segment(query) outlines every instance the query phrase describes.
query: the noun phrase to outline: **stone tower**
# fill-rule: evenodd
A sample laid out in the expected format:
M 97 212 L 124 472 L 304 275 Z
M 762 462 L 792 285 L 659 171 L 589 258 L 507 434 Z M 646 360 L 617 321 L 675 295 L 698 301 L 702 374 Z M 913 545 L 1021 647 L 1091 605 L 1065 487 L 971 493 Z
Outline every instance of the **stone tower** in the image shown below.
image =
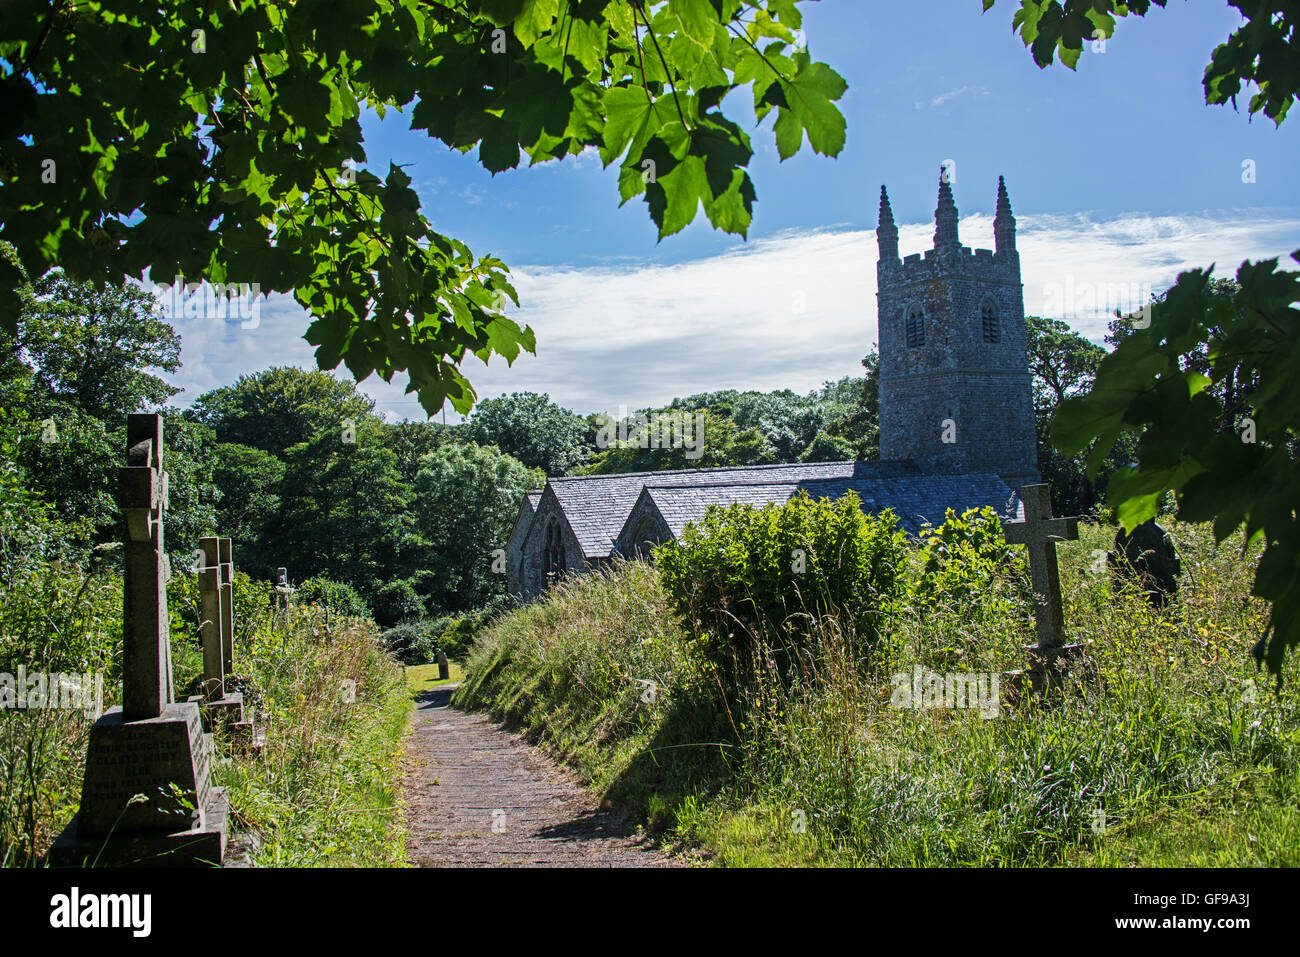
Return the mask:
M 898 233 L 884 186 L 881 191 L 879 227 L 878 302 L 880 457 L 885 460 L 910 459 L 926 472 L 995 472 L 1013 489 L 1039 481 L 1020 266 L 1015 244 L 1015 223 L 1003 178 L 999 180 L 994 251 L 961 246 L 958 236 L 958 213 L 946 172 L 941 172 L 933 249 L 899 259 Z

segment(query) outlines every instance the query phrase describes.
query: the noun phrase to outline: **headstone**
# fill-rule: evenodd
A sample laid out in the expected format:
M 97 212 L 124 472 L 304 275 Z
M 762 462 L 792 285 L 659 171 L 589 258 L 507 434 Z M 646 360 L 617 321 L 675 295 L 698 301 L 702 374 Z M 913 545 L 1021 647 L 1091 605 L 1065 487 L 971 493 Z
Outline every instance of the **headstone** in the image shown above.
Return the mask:
M 217 536 L 201 537 L 200 545 L 203 561 L 198 573 L 200 598 L 201 634 L 204 667 L 203 674 L 203 700 L 221 699 L 225 694 L 225 672 L 222 642 L 222 631 L 221 570 L 218 559 L 219 543 Z
M 233 632 L 232 612 L 226 582 L 233 579 L 231 563 L 220 560 L 229 556 L 228 540 L 208 535 L 200 540 L 203 563 L 199 570 L 201 633 L 204 667 L 201 694 L 192 700 L 199 705 L 205 731 L 218 736 L 224 741 L 241 744 L 252 740 L 252 727 L 244 719 L 242 695 L 227 685 L 233 674 L 233 658 L 230 652 L 228 636 Z
M 1049 487 L 1045 484 L 1022 487 L 1019 492 L 1024 511 L 1024 520 L 1004 523 L 1004 532 L 1007 543 L 1025 545 L 1028 553 L 1031 583 L 1035 597 L 1035 619 L 1037 644 L 1028 648 L 1031 667 L 1025 672 L 1013 672 L 1006 676 L 1008 686 L 1016 689 L 1027 676 L 1036 690 L 1058 680 L 1066 661 L 1081 654 L 1084 645 L 1067 643 L 1055 543 L 1078 539 L 1077 518 L 1054 518 L 1052 514 Z
M 1107 559 L 1114 575 L 1135 578 L 1150 603 L 1157 608 L 1163 608 L 1177 593 L 1181 562 L 1173 542 L 1166 530 L 1153 520 L 1148 520 L 1134 529 L 1130 536 L 1121 527 L 1116 534 L 1113 551 Z
M 450 678 L 449 669 L 449 663 L 447 657 L 443 651 L 439 649 L 437 657 L 439 680 L 446 680 Z
M 221 637 L 224 674 L 230 675 L 234 673 L 233 656 L 233 566 L 232 539 L 222 536 L 218 541 L 218 552 L 221 569 L 221 606 L 222 610 L 221 629 Z
M 124 587 L 123 706 L 110 708 L 90 729 L 80 810 L 52 846 L 46 860 L 53 866 L 128 865 L 221 865 L 226 843 L 228 801 L 223 790 L 210 785 L 210 746 L 202 731 L 199 709 L 194 702 L 172 702 L 163 518 L 167 505 L 167 479 L 163 468 L 163 421 L 158 415 L 132 414 L 127 423 L 127 465 L 120 470 L 118 499 L 127 523 Z

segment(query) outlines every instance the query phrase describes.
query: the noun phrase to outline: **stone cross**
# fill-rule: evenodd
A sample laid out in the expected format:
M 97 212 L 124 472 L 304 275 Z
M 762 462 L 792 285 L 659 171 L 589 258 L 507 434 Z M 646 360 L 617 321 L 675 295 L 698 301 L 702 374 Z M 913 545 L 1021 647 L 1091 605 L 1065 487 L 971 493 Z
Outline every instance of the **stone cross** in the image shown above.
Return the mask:
M 232 540 L 227 537 L 218 538 L 218 555 L 221 568 L 221 642 L 223 671 L 226 676 L 234 673 L 233 658 L 233 567 Z
M 215 536 L 201 537 L 202 566 L 199 570 L 199 581 L 203 662 L 203 698 L 208 701 L 225 697 L 224 679 L 226 674 L 223 650 L 223 632 L 222 570 L 219 560 L 219 538 Z
M 156 718 L 173 699 L 166 588 L 167 566 L 163 532 L 163 515 L 168 506 L 168 477 L 162 468 L 163 420 L 158 414 L 130 414 L 127 423 L 127 465 L 119 470 L 118 502 L 126 517 L 127 539 L 125 543 L 123 671 L 123 713 L 126 720 Z
M 1024 507 L 1024 520 L 1004 524 L 1005 540 L 1010 544 L 1022 544 L 1027 547 L 1033 591 L 1036 596 L 1035 618 L 1039 652 L 1053 653 L 1065 646 L 1064 617 L 1055 542 L 1078 539 L 1077 518 L 1053 518 L 1048 484 L 1023 486 L 1018 492 Z

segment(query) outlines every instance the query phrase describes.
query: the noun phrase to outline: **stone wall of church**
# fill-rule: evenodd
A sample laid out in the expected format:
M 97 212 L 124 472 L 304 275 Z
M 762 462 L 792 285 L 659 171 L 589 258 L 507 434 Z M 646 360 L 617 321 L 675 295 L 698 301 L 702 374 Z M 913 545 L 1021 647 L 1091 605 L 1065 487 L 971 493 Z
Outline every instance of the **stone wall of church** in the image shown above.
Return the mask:
M 1036 443 L 1018 256 L 1013 251 L 998 253 L 958 246 L 891 260 L 881 258 L 878 270 L 878 313 L 880 361 L 880 456 L 884 460 L 911 459 L 924 470 L 949 472 L 992 471 L 1004 477 L 1014 488 L 1037 477 Z M 908 344 L 908 316 L 918 307 L 923 315 L 924 342 Z M 997 318 L 998 342 L 985 342 L 983 316 L 986 305 Z
M 637 553 L 648 551 L 648 547 L 668 541 L 673 538 L 671 531 L 664 522 L 653 502 L 648 496 L 643 494 L 638 500 L 624 525 L 624 529 L 615 543 L 618 553 L 625 558 L 642 557 Z
M 519 565 L 520 596 L 526 600 L 538 596 L 548 587 L 546 555 L 547 530 L 550 523 L 557 523 L 560 530 L 564 559 L 564 566 L 567 573 L 582 573 L 589 569 L 579 543 L 563 517 L 563 511 L 549 487 L 541 498 L 535 515 L 522 544 Z

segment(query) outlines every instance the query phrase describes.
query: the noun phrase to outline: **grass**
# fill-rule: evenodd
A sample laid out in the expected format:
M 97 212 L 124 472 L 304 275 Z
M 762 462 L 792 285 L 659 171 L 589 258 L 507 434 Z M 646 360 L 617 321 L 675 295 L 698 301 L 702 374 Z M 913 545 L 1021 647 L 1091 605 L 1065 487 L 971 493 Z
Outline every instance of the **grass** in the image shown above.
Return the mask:
M 433 689 L 462 681 L 465 675 L 464 667 L 454 661 L 449 663 L 449 679 L 438 679 L 438 665 L 433 663 L 405 667 L 405 675 L 408 688 L 416 695 Z
M 972 596 L 934 595 L 897 611 L 868 661 L 858 660 L 834 617 L 818 621 L 810 677 L 793 684 L 774 675 L 737 700 L 716 685 L 698 638 L 673 617 L 653 567 L 633 563 L 566 582 L 541 601 L 499 619 L 472 648 L 457 703 L 492 710 L 570 763 L 599 794 L 637 813 L 662 839 L 697 845 L 727 866 L 789 865 L 988 866 L 1279 866 L 1300 863 L 1300 721 L 1296 661 L 1289 661 L 1280 692 L 1256 671 L 1248 653 L 1265 627 L 1266 607 L 1249 594 L 1255 556 L 1231 541 L 1216 548 L 1207 528 L 1171 523 L 1185 568 L 1179 595 L 1162 610 L 1097 570 L 1115 529 L 1086 525 L 1078 542 L 1059 548 L 1067 630 L 1089 648 L 1094 678 L 1079 672 L 1061 697 L 1002 708 L 994 719 L 956 708 L 915 709 L 891 704 L 893 676 L 913 669 L 998 674 L 1020 666 L 1034 630 L 1015 567 Z M 646 680 L 658 690 L 646 701 Z
M 233 818 L 239 830 L 256 836 L 258 847 L 254 860 L 257 865 L 278 867 L 401 866 L 405 861 L 405 825 L 400 786 L 404 738 L 413 705 L 399 666 L 384 650 L 374 623 L 360 619 L 334 619 L 327 631 L 323 614 L 310 605 L 288 633 L 269 632 L 249 650 L 248 660 L 257 686 L 265 691 L 259 717 L 267 733 L 261 752 L 234 756 L 215 770 L 215 782 L 229 788 Z
M 258 754 L 221 754 L 213 766 L 214 783 L 229 788 L 234 830 L 258 838 L 258 866 L 386 866 L 405 862 L 405 836 L 400 794 L 402 744 L 413 704 L 399 665 L 385 652 L 373 623 L 353 619 L 327 625 L 314 606 L 297 607 L 290 624 L 271 613 L 269 587 L 236 575 L 236 665 L 249 681 L 244 701 L 267 736 Z M 119 702 L 122 579 L 111 573 L 82 574 L 79 569 L 36 563 L 0 585 L 0 671 L 96 671 L 103 674 L 104 708 Z M 76 710 L 0 710 L 0 866 L 39 866 L 51 841 L 78 810 L 90 717 Z M 173 624 L 173 662 L 178 695 L 201 668 L 201 655 L 187 635 L 194 625 L 184 593 L 185 577 L 177 574 L 168 590 Z

